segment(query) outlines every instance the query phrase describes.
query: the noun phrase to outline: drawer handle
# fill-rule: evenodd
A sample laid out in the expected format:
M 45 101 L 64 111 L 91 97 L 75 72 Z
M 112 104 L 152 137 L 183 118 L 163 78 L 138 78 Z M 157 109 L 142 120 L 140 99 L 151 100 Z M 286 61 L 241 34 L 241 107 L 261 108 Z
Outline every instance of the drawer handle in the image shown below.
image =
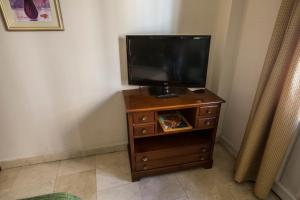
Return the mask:
M 147 132 L 147 130 L 146 129 L 142 129 L 141 133 L 144 134 L 148 133 Z
M 143 167 L 143 170 L 147 170 L 148 168 L 145 164 Z
M 207 112 L 207 114 L 211 114 L 212 112 L 212 111 L 208 109 Z
M 206 120 L 205 123 L 205 125 L 210 126 L 212 124 L 210 120 Z
M 207 149 L 206 148 L 202 148 L 201 150 L 203 153 L 207 152 Z
M 143 116 L 141 119 L 142 121 L 146 121 L 147 120 L 147 116 Z
M 147 162 L 148 160 L 148 158 L 147 157 L 143 157 L 142 160 L 143 162 Z
M 205 157 L 200 157 L 201 162 L 202 161 L 205 160 Z

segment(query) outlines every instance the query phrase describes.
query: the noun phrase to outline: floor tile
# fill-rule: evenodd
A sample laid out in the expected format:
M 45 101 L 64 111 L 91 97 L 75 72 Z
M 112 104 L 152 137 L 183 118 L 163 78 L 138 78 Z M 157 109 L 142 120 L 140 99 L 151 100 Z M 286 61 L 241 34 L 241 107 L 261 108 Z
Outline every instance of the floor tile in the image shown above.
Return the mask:
M 14 198 L 17 199 L 32 197 L 45 194 L 53 193 L 54 186 L 55 180 L 49 180 L 51 181 L 41 182 L 40 181 L 39 185 L 31 184 L 26 185 L 26 186 L 15 188 L 12 189 L 11 192 Z
M 131 183 L 131 178 L 130 171 L 126 172 L 119 170 L 116 168 L 113 168 L 109 169 L 97 169 L 96 175 L 97 177 L 97 190 L 103 190 L 123 185 L 130 183 Z
M 10 190 L 8 189 L 4 189 L 0 191 L 0 200 L 15 200 L 15 199 Z
M 7 169 L 0 172 L 0 191 L 10 189 L 13 185 L 13 184 L 15 181 L 17 176 L 20 171 L 21 168 L 10 168 L 12 169 Z
M 83 200 L 96 200 L 97 193 L 96 190 L 96 170 L 89 170 L 91 171 L 87 171 L 74 174 L 71 174 L 63 176 L 57 177 L 55 185 L 55 192 L 67 192 L 75 195 L 79 197 Z
M 15 191 L 19 189 L 20 189 L 31 186 L 34 187 L 38 187 L 42 184 L 51 182 L 51 181 L 56 179 L 59 163 L 60 162 L 50 162 L 52 163 L 48 163 L 35 165 L 23 167 L 20 170 L 13 184 L 12 189 Z
M 78 196 L 85 200 L 180 200 L 257 200 L 253 193 L 253 183 L 249 183 L 237 184 L 233 179 L 234 158 L 219 144 L 215 145 L 214 160 L 214 166 L 210 169 L 206 169 L 198 168 L 189 170 L 185 170 L 169 174 L 144 178 L 137 182 L 131 182 L 131 178 L 129 160 L 127 151 L 118 152 L 56 162 L 35 165 L 5 170 L 0 173 L 0 200 L 14 200 L 18 198 L 23 198 L 55 192 L 68 192 Z M 266 200 L 280 200 L 272 192 Z
M 119 152 L 101 155 L 97 156 L 97 190 L 103 190 L 131 183 L 131 177 L 128 153 L 127 151 L 121 151 L 123 152 Z
M 96 167 L 100 169 L 118 168 L 121 170 L 127 170 L 129 166 L 129 161 L 128 152 L 126 151 L 120 151 L 122 152 L 117 152 L 113 153 L 98 155 L 96 158 L 97 162 Z
M 187 199 L 186 193 L 185 192 L 174 174 L 170 174 L 168 175 L 156 176 L 144 178 L 139 181 L 140 190 L 141 190 L 142 199 L 145 200 L 174 200 Z
M 59 169 L 58 176 L 68 175 L 71 174 L 75 174 L 81 172 L 93 170 L 96 168 L 96 156 L 88 156 L 90 157 L 79 158 L 67 160 L 61 161 L 61 163 Z
M 98 200 L 142 200 L 141 195 L 141 194 L 138 183 L 131 183 L 129 184 L 123 185 L 121 186 L 108 189 L 104 190 L 98 191 Z
M 203 169 L 199 168 L 191 170 L 187 170 L 177 173 L 176 176 L 186 192 L 188 197 L 190 200 L 203 199 L 212 199 L 210 200 L 219 199 L 239 199 L 238 195 L 242 187 L 235 187 L 239 185 L 233 181 L 232 176 L 231 166 L 226 166 L 222 163 L 223 167 L 219 167 L 220 163 L 215 162 L 211 169 Z M 225 155 L 220 146 L 216 148 L 220 148 L 215 151 L 215 160 L 221 160 L 225 157 L 230 156 L 223 162 L 230 162 L 230 158 L 231 159 L 230 155 Z M 234 165 L 234 162 L 231 162 L 230 165 Z
M 215 183 L 213 178 L 214 172 L 210 171 L 209 175 L 207 174 L 208 170 L 200 169 L 196 169 L 192 170 L 189 170 L 178 173 L 176 175 L 177 178 L 187 195 L 191 200 L 198 199 L 204 200 L 208 197 L 213 200 L 214 199 L 213 194 L 216 189 Z
M 233 182 L 228 184 L 228 190 L 234 195 L 235 199 L 255 200 L 257 200 L 253 192 L 253 183 L 248 182 L 241 184 L 239 184 L 233 181 Z
M 214 156 L 214 166 L 210 169 L 203 169 L 199 168 L 191 170 L 187 170 L 177 173 L 176 176 L 186 192 L 189 199 L 191 200 L 202 199 L 217 200 L 221 199 L 228 200 L 226 199 L 239 200 L 241 199 L 246 200 L 252 200 L 256 199 L 252 192 L 252 186 L 248 184 L 237 184 L 233 179 L 233 171 L 234 159 L 221 145 L 216 145 Z
M 213 153 L 214 158 L 214 162 L 213 167 L 218 169 L 223 172 L 227 174 L 227 177 L 230 176 L 230 179 L 232 179 L 234 167 L 235 161 L 234 157 L 228 153 L 226 149 L 222 146 L 218 144 L 216 144 L 214 150 L 214 155 Z

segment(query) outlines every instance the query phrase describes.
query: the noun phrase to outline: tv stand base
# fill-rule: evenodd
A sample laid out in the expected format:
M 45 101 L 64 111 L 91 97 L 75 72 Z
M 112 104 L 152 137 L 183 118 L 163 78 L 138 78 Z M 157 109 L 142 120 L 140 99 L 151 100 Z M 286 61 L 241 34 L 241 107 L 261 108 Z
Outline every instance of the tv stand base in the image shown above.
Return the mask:
M 152 96 L 156 96 L 158 98 L 168 98 L 177 97 L 182 94 L 185 94 L 188 89 L 186 88 L 177 87 L 163 86 L 152 86 L 154 87 L 149 87 L 149 92 Z
M 178 97 L 178 94 L 172 93 L 167 93 L 169 94 L 163 94 L 155 96 L 158 98 L 167 98 Z
M 196 167 L 201 167 L 207 169 L 211 168 L 213 163 L 213 152 L 221 104 L 225 101 L 208 90 L 206 90 L 202 93 L 195 93 L 186 89 L 186 93 L 175 98 L 169 99 L 161 99 L 150 96 L 148 88 L 140 88 L 142 89 L 124 90 L 123 93 L 126 107 L 129 143 L 129 154 L 131 169 L 132 180 L 136 181 L 143 177 L 166 173 Z M 161 115 L 168 114 L 177 113 L 181 114 L 190 125 L 191 129 L 181 129 L 165 132 L 160 123 Z

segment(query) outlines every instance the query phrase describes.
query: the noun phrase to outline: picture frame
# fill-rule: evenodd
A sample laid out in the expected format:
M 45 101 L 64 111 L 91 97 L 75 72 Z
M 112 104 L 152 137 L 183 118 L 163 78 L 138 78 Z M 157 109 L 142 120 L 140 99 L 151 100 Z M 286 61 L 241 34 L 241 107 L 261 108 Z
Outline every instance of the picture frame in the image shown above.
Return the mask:
M 0 7 L 2 16 L 5 24 L 8 31 L 63 31 L 64 27 L 62 17 L 59 0 L 0 0 Z

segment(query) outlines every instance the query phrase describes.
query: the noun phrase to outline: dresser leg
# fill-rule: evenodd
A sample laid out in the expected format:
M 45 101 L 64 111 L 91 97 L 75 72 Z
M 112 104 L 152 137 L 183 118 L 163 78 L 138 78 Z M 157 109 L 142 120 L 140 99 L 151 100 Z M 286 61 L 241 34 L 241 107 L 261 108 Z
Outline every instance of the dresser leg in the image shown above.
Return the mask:
M 132 182 L 136 182 L 140 180 L 140 177 L 135 175 L 134 176 L 133 172 L 131 178 L 132 176 Z
M 202 167 L 205 169 L 211 169 L 213 165 L 213 161 L 211 161 L 209 162 Z

